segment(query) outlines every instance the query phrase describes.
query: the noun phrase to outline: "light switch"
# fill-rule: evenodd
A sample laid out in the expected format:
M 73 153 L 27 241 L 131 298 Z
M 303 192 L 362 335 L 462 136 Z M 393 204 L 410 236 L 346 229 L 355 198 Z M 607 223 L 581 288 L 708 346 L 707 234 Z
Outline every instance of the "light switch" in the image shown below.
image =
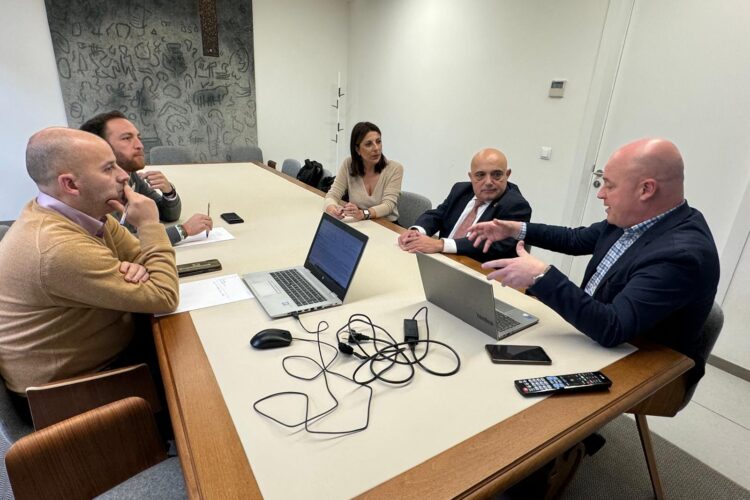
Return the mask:
M 539 157 L 544 160 L 550 160 L 551 156 L 551 147 L 546 146 L 542 146 L 540 152 Z

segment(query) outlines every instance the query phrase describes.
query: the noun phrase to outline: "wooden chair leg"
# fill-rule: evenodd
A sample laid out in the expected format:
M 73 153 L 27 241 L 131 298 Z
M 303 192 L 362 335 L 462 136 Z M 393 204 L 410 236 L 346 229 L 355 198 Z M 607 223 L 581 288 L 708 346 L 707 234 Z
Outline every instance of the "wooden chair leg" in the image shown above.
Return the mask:
M 664 495 L 660 478 L 657 470 L 656 459 L 653 448 L 650 431 L 648 427 L 646 415 L 640 414 L 635 414 L 636 422 L 638 429 L 650 476 L 654 495 L 657 500 L 664 500 Z

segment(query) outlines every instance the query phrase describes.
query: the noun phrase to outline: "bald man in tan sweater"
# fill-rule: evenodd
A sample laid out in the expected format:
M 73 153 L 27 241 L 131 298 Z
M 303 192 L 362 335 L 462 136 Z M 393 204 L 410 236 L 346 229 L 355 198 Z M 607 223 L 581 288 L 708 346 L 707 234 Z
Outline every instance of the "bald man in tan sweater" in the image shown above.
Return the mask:
M 161 313 L 173 311 L 178 303 L 178 281 L 173 248 L 159 219 L 157 207 L 152 200 L 136 193 L 127 186 L 128 174 L 117 165 L 112 150 L 106 142 L 93 134 L 67 128 L 48 128 L 34 134 L 28 142 L 26 154 L 27 171 L 40 190 L 39 196 L 27 204 L 0 244 L 0 374 L 13 394 L 23 395 L 27 387 L 100 370 L 115 360 L 130 343 L 134 334 L 132 313 Z M 138 229 L 138 239 L 109 214 L 114 210 L 126 211 L 127 221 Z

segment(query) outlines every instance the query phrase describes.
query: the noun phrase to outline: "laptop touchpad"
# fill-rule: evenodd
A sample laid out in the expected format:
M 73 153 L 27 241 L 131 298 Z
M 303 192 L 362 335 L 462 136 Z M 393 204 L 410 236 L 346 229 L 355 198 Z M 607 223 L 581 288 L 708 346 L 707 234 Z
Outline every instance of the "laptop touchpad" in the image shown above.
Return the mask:
M 262 281 L 258 282 L 253 282 L 253 287 L 256 294 L 260 296 L 267 296 L 274 295 L 279 293 L 273 285 L 267 281 Z

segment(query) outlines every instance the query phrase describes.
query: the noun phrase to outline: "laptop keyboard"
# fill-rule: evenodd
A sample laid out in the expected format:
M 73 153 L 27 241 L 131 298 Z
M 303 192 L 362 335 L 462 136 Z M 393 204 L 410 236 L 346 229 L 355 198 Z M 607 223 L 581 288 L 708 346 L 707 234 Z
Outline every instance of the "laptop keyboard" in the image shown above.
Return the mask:
M 288 295 L 292 298 L 296 305 L 301 306 L 319 302 L 326 300 L 296 269 L 275 272 L 270 272 L 271 275 Z
M 499 311 L 495 310 L 496 324 L 496 331 L 503 332 L 516 326 L 520 324 L 520 323 L 509 316 L 505 315 Z

